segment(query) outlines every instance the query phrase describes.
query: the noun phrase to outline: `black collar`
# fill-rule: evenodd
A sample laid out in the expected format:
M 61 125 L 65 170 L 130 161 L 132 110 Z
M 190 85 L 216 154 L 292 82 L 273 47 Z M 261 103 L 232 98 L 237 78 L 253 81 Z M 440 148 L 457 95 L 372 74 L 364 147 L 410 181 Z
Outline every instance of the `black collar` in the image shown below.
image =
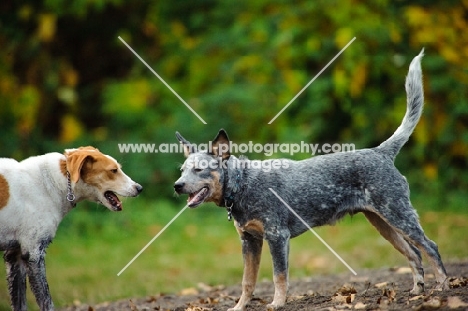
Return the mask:
M 231 167 L 233 168 L 228 167 L 230 160 L 225 160 L 222 165 L 223 171 L 223 196 L 222 200 L 220 207 L 226 207 L 228 215 L 228 220 L 231 221 L 232 219 L 232 208 L 234 204 L 234 195 L 240 190 L 240 186 L 241 172 L 239 167 Z M 234 177 L 235 181 L 234 187 L 230 184 L 230 180 Z M 234 166 L 238 164 L 237 162 Z

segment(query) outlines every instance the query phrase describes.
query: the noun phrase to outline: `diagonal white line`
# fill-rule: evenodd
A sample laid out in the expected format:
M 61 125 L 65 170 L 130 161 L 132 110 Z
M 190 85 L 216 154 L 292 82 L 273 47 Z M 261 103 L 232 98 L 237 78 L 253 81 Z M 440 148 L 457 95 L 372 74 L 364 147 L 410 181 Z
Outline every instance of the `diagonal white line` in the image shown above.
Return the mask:
M 207 123 L 197 114 L 193 108 L 189 105 L 171 88 L 169 84 L 166 83 L 162 77 L 158 75 L 158 73 L 153 70 L 133 49 L 119 36 L 120 37 L 118 37 L 135 56 L 150 70 L 164 85 L 179 99 L 193 114 L 199 118 L 202 123 L 206 125 Z
M 273 121 L 283 113 L 293 101 L 297 99 L 306 88 L 311 84 L 326 70 L 328 66 L 336 60 L 349 46 L 356 38 L 355 36 L 346 46 L 342 48 L 338 54 L 317 74 L 308 84 L 301 89 L 297 95 L 288 102 L 285 106 L 274 118 L 270 120 L 269 124 L 273 123 Z
M 162 229 L 157 233 L 155 237 L 142 248 L 140 252 L 136 255 L 134 257 L 117 275 L 118 276 L 124 272 L 151 244 L 171 225 L 182 213 L 188 206 L 187 204 L 179 213 L 175 215 L 171 221 Z
M 323 243 L 340 261 L 355 275 L 357 275 L 357 273 L 339 256 L 322 238 L 304 221 L 287 203 L 271 188 L 268 189 L 288 208 L 305 226 Z

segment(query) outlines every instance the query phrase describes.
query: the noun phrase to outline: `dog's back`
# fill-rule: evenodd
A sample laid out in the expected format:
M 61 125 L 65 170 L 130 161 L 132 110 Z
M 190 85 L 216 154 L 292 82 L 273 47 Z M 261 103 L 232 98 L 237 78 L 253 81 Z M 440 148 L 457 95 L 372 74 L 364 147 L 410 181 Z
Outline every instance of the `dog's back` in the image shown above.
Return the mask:
M 333 224 L 347 214 L 353 214 L 367 209 L 371 206 L 394 206 L 393 201 L 402 199 L 409 200 L 409 188 L 406 180 L 395 167 L 392 159 L 378 149 L 374 148 L 319 156 L 300 161 L 280 159 L 286 165 L 280 170 L 273 170 L 266 172 L 260 168 L 248 170 L 248 174 L 244 173 L 243 189 L 239 204 L 246 203 L 252 207 L 251 211 L 257 209 L 265 217 L 265 213 L 275 213 L 275 219 L 287 223 L 293 237 L 299 235 L 307 230 L 300 220 L 290 213 L 284 213 L 287 208 L 281 205 L 274 208 L 266 207 L 263 197 L 270 194 L 269 188 L 273 189 L 287 202 L 294 207 L 298 214 L 312 227 Z M 256 200 L 263 203 L 255 206 Z

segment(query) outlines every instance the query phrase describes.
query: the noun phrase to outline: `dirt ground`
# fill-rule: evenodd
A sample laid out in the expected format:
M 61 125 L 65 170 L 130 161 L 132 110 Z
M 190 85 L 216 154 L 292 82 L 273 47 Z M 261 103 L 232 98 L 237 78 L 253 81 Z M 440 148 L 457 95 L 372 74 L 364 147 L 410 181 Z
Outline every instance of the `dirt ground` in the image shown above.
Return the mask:
M 435 282 L 431 269 L 426 269 L 426 290 L 424 295 L 416 296 L 410 296 L 409 291 L 412 287 L 412 278 L 409 268 L 404 267 L 387 269 L 359 271 L 357 277 L 350 274 L 323 276 L 315 276 L 305 279 L 291 281 L 287 304 L 277 311 L 326 310 L 468 310 L 468 261 L 445 264 L 450 278 L 449 277 L 450 290 L 441 292 L 432 290 Z M 241 293 L 241 285 L 226 287 L 222 285 L 212 287 L 204 284 L 199 284 L 192 288 L 185 289 L 177 294 L 158 294 L 142 298 L 131 298 L 114 302 L 108 302 L 91 306 L 85 304 L 62 309 L 62 311 L 83 311 L 140 310 L 211 311 L 224 311 L 234 306 Z M 267 304 L 271 302 L 274 290 L 273 285 L 271 281 L 258 282 L 253 300 L 248 305 L 247 310 L 267 310 Z

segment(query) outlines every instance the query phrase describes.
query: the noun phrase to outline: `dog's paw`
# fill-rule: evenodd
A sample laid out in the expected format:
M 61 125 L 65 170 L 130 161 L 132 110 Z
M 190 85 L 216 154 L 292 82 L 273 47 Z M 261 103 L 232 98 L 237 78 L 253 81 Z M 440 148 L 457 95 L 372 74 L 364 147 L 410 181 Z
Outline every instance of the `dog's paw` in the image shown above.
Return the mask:
M 416 284 L 415 284 L 413 288 L 410 292 L 410 295 L 419 295 L 423 293 L 424 293 L 424 283 L 420 283 L 420 282 Z
M 239 306 L 239 305 L 238 303 L 235 307 L 231 308 L 230 308 L 226 311 L 245 311 L 245 306 Z
M 434 289 L 434 290 L 438 291 L 442 291 L 449 290 L 450 288 L 449 281 L 447 280 L 443 281 L 445 282 L 440 283 L 438 282 Z
M 267 310 L 269 311 L 273 311 L 276 310 L 280 307 L 284 306 L 284 302 L 283 304 L 270 303 L 272 304 L 268 304 L 267 306 Z

